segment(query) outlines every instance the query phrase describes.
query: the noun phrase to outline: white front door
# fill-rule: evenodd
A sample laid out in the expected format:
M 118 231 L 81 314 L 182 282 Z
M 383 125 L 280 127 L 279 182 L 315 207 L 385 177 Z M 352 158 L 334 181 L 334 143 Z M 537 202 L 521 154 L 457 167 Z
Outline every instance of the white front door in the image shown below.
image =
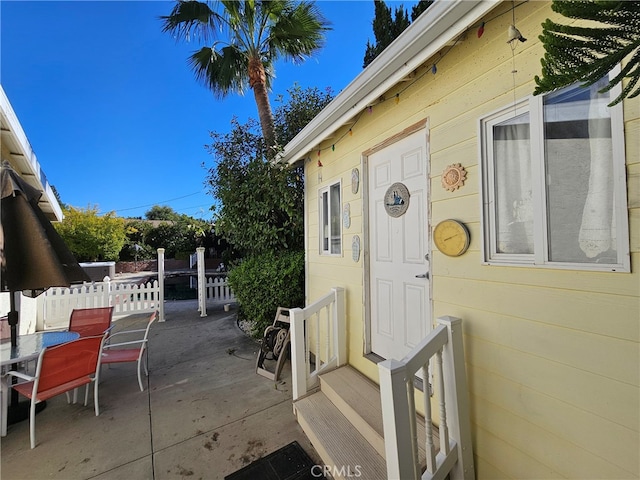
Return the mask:
M 392 358 L 401 359 L 421 340 L 431 331 L 431 317 L 428 250 L 429 240 L 428 215 L 428 179 L 425 130 L 422 129 L 368 156 L 369 226 L 370 251 L 369 266 L 369 282 L 371 351 L 385 359 Z

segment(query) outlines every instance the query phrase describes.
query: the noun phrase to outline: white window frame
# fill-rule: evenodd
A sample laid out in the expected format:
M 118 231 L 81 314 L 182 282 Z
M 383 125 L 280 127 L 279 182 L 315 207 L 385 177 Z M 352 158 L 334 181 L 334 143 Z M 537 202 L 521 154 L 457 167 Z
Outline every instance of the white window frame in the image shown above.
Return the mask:
M 329 256 L 342 256 L 342 182 L 339 180 L 323 187 L 318 190 L 319 246 L 319 251 L 320 255 Z M 331 217 L 332 206 L 331 197 L 331 189 L 337 187 L 339 194 L 339 199 L 337 209 L 338 218 L 336 223 L 338 227 L 337 234 L 333 231 Z M 338 251 L 332 251 L 332 238 L 338 237 Z M 325 194 L 328 202 L 327 204 L 329 215 L 327 219 L 325 219 L 324 211 L 324 202 Z M 325 237 L 324 233 L 325 221 L 326 220 L 328 243 L 325 248 L 324 241 Z
M 610 108 L 612 148 L 613 152 L 614 212 L 616 226 L 617 262 L 608 264 L 590 263 L 556 262 L 549 259 L 548 212 L 546 202 L 546 181 L 547 177 L 544 154 L 545 150 L 543 131 L 544 127 L 543 108 L 544 95 L 528 97 L 496 111 L 480 119 L 479 124 L 481 184 L 482 198 L 483 264 L 490 265 L 532 266 L 537 267 L 595 271 L 630 272 L 630 255 L 628 221 L 626 169 L 622 102 Z M 534 254 L 509 254 L 498 252 L 497 246 L 495 208 L 496 194 L 492 126 L 529 112 L 530 130 L 530 148 L 532 164 L 532 186 Z M 614 99 L 620 92 L 620 85 L 610 91 L 609 98 Z

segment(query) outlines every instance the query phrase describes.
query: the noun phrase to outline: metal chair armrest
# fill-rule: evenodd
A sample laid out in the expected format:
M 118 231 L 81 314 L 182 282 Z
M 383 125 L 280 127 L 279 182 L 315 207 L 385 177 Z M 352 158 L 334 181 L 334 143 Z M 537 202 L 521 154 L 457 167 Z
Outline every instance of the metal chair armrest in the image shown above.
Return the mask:
M 28 382 L 33 381 L 37 378 L 36 377 L 25 374 L 21 372 L 15 371 L 10 371 L 6 373 L 7 376 L 11 376 L 19 378 L 24 380 Z
M 145 329 L 135 329 L 131 330 L 123 330 L 115 332 L 110 335 L 110 337 L 113 337 L 117 335 L 144 332 L 147 330 Z
M 142 340 L 131 341 L 112 344 L 104 345 L 103 349 L 120 346 L 137 344 L 146 343 L 148 339 L 144 339 Z

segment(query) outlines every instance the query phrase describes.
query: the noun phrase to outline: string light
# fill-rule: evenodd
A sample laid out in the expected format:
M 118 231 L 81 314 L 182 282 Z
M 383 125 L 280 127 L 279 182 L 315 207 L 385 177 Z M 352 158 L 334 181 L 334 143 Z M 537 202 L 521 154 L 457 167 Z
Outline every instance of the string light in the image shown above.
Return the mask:
M 510 13 L 515 17 L 515 9 L 529 2 L 529 0 L 524 0 L 517 4 L 512 0 L 512 8 L 483 21 L 474 26 L 470 26 L 456 38 L 454 42 L 444 53 L 440 54 L 439 62 L 462 40 L 466 37 L 468 31 L 472 29 L 477 29 L 477 37 L 479 38 L 483 36 L 487 24 L 506 14 Z M 376 103 L 368 105 L 363 109 L 353 123 L 353 126 L 340 137 L 331 147 L 319 148 L 317 152 L 318 158 L 317 162 L 319 167 L 323 167 L 320 157 L 321 151 L 331 148 L 332 151 L 335 151 L 335 145 L 341 141 L 347 134 L 351 137 L 353 136 L 353 128 L 358 122 L 365 111 L 372 115 L 374 106 L 381 104 L 391 99 L 380 97 Z M 438 70 L 437 63 L 433 63 L 430 69 L 425 70 L 423 73 L 416 77 L 393 97 L 396 104 L 399 104 L 400 95 L 406 90 L 411 87 L 430 71 L 435 76 Z M 514 64 L 512 73 L 515 77 L 517 71 Z M 527 40 L 518 38 L 521 42 Z M 319 181 L 322 177 L 319 172 Z

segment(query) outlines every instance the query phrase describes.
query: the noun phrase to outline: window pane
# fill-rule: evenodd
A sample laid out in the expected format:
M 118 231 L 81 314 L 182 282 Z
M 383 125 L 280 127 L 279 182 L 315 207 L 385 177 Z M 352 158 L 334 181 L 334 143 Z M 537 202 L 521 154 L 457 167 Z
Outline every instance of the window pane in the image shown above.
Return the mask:
M 493 144 L 495 176 L 495 219 L 496 249 L 498 253 L 521 254 L 533 254 L 533 216 L 531 170 L 530 135 L 529 114 L 526 113 L 493 126 Z
M 328 192 L 322 192 L 322 223 L 321 227 L 322 231 L 322 252 L 329 252 L 329 213 Z
M 333 184 L 330 189 L 331 231 L 331 254 L 337 254 L 341 253 L 341 246 L 340 242 L 341 238 L 341 212 L 340 189 L 340 184 Z
M 594 262 L 617 263 L 614 214 L 613 162 L 610 111 L 607 105 L 610 96 L 597 92 L 606 84 L 605 80 L 588 88 L 570 87 L 546 96 L 544 102 L 545 165 L 547 176 L 546 186 L 548 226 L 549 260 L 559 262 L 590 263 Z

